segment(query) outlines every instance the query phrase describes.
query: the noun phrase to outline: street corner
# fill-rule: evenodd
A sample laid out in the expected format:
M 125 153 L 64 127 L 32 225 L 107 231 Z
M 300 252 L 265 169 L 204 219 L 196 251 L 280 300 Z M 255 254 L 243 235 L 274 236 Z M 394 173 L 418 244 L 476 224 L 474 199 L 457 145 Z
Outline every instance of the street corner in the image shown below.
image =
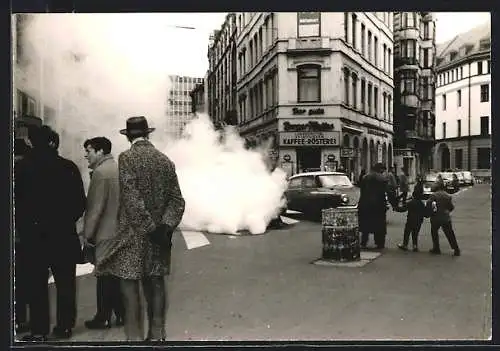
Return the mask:
M 382 255 L 382 252 L 365 251 L 361 251 L 360 255 L 360 259 L 356 261 L 338 261 L 320 258 L 315 260 L 311 262 L 313 265 L 333 267 L 359 268 L 365 266 L 376 259 Z

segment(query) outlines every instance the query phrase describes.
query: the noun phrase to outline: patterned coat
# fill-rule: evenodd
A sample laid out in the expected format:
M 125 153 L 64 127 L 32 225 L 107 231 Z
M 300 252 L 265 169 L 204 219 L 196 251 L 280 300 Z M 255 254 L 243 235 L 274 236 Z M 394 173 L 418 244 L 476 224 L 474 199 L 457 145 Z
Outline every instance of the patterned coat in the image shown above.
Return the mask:
M 130 149 L 120 154 L 118 161 L 120 192 L 120 203 L 118 217 L 118 230 L 113 246 L 106 255 L 96 267 L 96 274 L 111 274 L 124 279 L 140 279 L 145 276 L 152 275 L 167 275 L 170 267 L 170 247 L 162 247 L 151 242 L 147 235 L 161 224 L 166 224 L 172 228 L 176 228 L 180 222 L 184 212 L 185 202 L 182 196 L 173 162 L 165 155 L 159 151 L 147 140 L 140 140 L 131 145 Z

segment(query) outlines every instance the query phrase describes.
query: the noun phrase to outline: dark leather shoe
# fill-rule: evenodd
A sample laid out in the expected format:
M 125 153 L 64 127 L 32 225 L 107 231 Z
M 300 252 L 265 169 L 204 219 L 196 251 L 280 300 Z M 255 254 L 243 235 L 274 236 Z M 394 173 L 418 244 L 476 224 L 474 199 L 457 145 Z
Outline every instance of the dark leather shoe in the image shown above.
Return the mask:
M 56 326 L 53 328 L 52 335 L 53 337 L 59 339 L 67 339 L 71 338 L 72 334 L 72 329 L 66 329 Z
M 440 255 L 441 253 L 442 252 L 438 249 L 432 249 L 428 251 L 430 252 L 429 253 L 433 254 L 434 255 Z
M 457 257 L 461 255 L 461 251 L 458 249 L 456 250 L 454 250 L 453 256 L 456 256 Z
M 85 321 L 84 324 L 87 329 L 96 330 L 107 329 L 111 328 L 111 322 L 108 320 L 101 320 L 97 319 L 93 318 L 95 319 Z
M 397 246 L 400 250 L 407 251 L 408 251 L 408 250 L 407 246 L 402 244 L 398 244 Z
M 21 341 L 30 342 L 46 342 L 48 339 L 47 335 L 38 335 L 31 334 L 27 335 L 22 338 L 21 337 Z

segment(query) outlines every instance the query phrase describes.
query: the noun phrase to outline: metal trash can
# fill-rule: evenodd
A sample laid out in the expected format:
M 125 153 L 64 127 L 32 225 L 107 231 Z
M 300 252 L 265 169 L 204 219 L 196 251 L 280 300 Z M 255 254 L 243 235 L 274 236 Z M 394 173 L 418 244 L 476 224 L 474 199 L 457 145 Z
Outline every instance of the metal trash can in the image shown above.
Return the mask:
M 323 246 L 322 255 L 322 259 L 326 260 L 341 261 L 356 261 L 360 260 L 360 252 L 361 254 L 359 235 L 358 216 L 357 207 L 350 206 L 346 207 L 331 208 L 322 210 L 322 240 Z

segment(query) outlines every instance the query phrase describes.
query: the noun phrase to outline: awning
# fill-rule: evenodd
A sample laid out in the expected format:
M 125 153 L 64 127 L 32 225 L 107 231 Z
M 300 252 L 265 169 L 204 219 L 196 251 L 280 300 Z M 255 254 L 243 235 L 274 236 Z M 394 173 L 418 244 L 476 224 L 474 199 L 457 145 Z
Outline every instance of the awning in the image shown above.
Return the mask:
M 341 129 L 346 129 L 355 133 L 362 134 L 364 131 L 360 129 L 355 128 L 350 126 L 345 125 L 341 127 L 343 128 Z

